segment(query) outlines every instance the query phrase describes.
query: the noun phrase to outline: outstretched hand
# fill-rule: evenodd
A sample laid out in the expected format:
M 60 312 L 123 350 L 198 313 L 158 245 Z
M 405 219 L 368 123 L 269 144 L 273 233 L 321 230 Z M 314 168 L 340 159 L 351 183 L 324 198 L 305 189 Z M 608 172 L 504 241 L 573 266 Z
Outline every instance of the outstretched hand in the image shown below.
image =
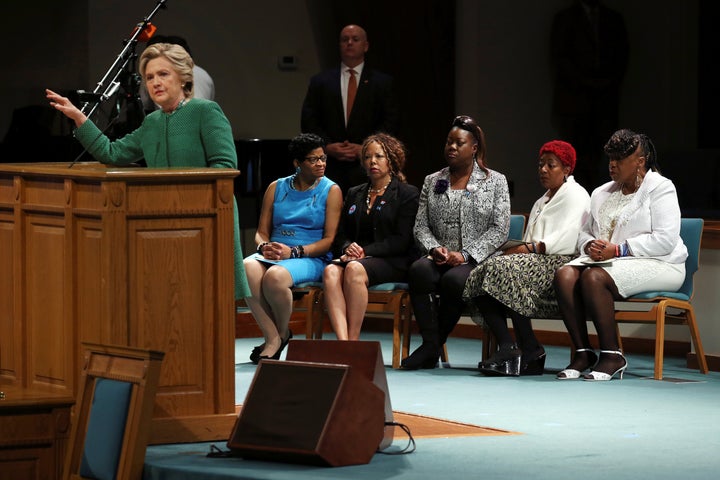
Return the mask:
M 69 118 L 74 121 L 75 125 L 79 128 L 88 118 L 67 98 L 60 95 L 52 90 L 46 89 L 46 96 L 50 102 L 50 106 L 51 106 L 62 113 Z

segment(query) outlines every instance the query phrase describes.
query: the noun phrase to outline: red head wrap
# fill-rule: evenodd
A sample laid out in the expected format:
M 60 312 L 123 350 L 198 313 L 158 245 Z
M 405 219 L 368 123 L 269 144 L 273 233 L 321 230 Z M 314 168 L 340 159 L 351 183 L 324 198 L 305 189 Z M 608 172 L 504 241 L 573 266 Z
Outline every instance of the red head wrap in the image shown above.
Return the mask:
M 576 152 L 573 146 L 565 141 L 557 140 L 553 140 L 544 144 L 540 149 L 539 156 L 541 156 L 545 153 L 549 153 L 553 154 L 565 165 L 570 167 L 570 174 L 574 170 L 576 163 Z

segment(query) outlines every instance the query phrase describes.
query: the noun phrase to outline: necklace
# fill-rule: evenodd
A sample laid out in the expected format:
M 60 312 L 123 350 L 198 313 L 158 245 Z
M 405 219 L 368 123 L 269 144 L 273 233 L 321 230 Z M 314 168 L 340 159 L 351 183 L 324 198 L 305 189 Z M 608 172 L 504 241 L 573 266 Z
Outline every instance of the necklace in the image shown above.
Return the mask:
M 366 204 L 367 212 L 370 212 L 371 208 L 371 194 L 379 194 L 386 190 L 392 180 L 392 178 L 390 178 L 387 183 L 383 186 L 376 189 L 374 189 L 370 186 L 368 189 L 368 192 L 366 198 Z
M 300 186 L 299 184 L 301 183 L 298 177 L 298 173 L 294 174 L 290 184 L 292 190 L 301 191 L 307 191 L 312 189 L 316 187 L 320 180 L 320 178 L 316 178 L 313 184 L 311 185 L 307 188 L 303 190 L 301 190 L 295 186 L 296 179 L 298 182 L 298 186 Z
M 389 185 L 391 182 L 392 178 L 390 178 L 387 183 L 383 186 L 373 190 L 372 185 L 369 189 L 369 193 L 380 193 L 386 189 Z

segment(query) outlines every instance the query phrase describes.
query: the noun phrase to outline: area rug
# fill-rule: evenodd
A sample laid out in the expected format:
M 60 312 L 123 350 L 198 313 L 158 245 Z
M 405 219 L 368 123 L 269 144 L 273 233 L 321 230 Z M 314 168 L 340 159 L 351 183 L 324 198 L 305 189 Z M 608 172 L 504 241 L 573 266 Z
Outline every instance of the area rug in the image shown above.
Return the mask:
M 393 411 L 394 422 L 406 425 L 415 439 L 424 438 L 439 438 L 465 436 L 486 436 L 509 435 L 516 435 L 521 433 L 499 429 L 469 424 L 416 414 Z M 394 438 L 401 438 L 407 435 L 399 427 L 395 427 Z

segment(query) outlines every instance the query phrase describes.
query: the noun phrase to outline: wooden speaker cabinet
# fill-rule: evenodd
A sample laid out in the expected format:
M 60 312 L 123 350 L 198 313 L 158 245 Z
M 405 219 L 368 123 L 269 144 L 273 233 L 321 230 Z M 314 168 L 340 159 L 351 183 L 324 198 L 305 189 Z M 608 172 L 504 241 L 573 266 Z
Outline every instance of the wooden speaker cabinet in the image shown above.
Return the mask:
M 381 390 L 385 397 L 385 420 L 386 424 L 394 421 L 390 397 L 380 343 L 376 341 L 349 341 L 327 340 L 291 340 L 288 345 L 286 360 L 350 365 Z M 381 450 L 392 445 L 394 426 L 386 426 L 383 440 L 380 445 Z
M 259 365 L 227 445 L 233 452 L 245 458 L 331 466 L 343 466 L 369 463 L 383 438 L 384 418 L 384 394 L 357 369 L 348 365 L 284 361 L 262 360 Z

